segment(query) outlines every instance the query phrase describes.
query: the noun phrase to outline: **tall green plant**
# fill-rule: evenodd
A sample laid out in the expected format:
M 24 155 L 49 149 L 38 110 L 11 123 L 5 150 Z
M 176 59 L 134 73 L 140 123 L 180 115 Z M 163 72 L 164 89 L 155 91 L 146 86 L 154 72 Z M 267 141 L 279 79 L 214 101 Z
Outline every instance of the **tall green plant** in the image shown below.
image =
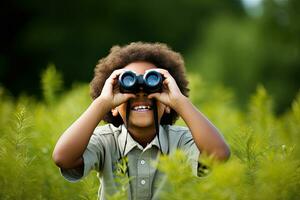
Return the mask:
M 57 93 L 62 90 L 62 85 L 63 83 L 61 74 L 57 71 L 55 65 L 53 64 L 49 64 L 47 67 L 47 68 L 42 74 L 41 82 L 42 86 L 43 95 L 46 102 L 50 104 L 54 102 L 55 101 L 57 97 Z
M 195 199 L 228 200 L 243 199 L 247 200 L 284 199 L 291 200 L 300 199 L 300 160 L 299 139 L 300 121 L 300 94 L 294 101 L 289 111 L 280 117 L 274 115 L 272 106 L 273 102 L 271 97 L 263 86 L 259 86 L 249 101 L 248 110 L 242 111 L 236 106 L 233 93 L 226 88 L 208 84 L 202 79 L 195 75 L 190 76 L 192 90 L 191 97 L 193 102 L 223 133 L 231 148 L 231 157 L 226 163 L 216 163 L 210 158 L 201 153 L 199 161 L 207 167 L 205 175 L 200 177 L 192 176 L 190 167 L 183 153 L 177 152 L 169 156 L 162 157 L 158 167 L 167 177 L 161 181 L 167 184 L 161 188 L 160 199 Z M 84 111 L 91 101 L 88 95 L 88 84 L 78 85 L 69 90 L 58 93 L 59 84 L 53 84 L 51 80 L 59 80 L 60 75 L 52 68 L 44 78 L 45 90 L 44 101 L 39 101 L 25 96 L 15 99 L 8 97 L 6 93 L 0 91 L 0 199 L 7 200 L 30 199 L 81 199 L 96 199 L 99 184 L 95 172 L 85 179 L 74 184 L 65 181 L 51 159 L 51 155 L 55 144 L 58 138 L 67 127 Z M 126 199 L 126 185 L 128 180 L 120 179 L 120 192 L 110 197 L 112 199 Z

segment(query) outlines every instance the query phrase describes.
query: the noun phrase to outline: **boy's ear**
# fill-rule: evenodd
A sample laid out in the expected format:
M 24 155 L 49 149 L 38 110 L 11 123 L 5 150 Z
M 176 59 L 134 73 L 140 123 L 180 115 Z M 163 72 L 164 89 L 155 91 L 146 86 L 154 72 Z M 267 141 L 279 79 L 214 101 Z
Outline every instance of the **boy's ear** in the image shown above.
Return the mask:
M 113 108 L 111 111 L 113 116 L 116 117 L 117 117 L 119 113 L 117 109 L 118 108 Z
M 165 108 L 165 112 L 168 114 L 170 114 L 171 110 L 169 106 L 166 106 Z

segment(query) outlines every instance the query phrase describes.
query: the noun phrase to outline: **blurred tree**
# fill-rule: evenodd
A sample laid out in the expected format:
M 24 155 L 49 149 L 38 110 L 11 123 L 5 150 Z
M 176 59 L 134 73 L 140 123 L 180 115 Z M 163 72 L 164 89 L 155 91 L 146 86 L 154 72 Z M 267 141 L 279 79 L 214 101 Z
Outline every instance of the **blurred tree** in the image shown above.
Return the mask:
M 106 55 L 111 47 L 116 44 L 126 44 L 133 41 L 165 42 L 185 56 L 189 69 L 195 72 L 201 72 L 205 79 L 224 83 L 237 91 L 243 105 L 249 94 L 255 90 L 257 83 L 262 83 L 275 98 L 278 112 L 284 110 L 290 103 L 299 87 L 300 68 L 299 41 L 300 30 L 299 19 L 299 1 L 293 0 L 264 0 L 260 6 L 261 12 L 256 15 L 248 16 L 244 9 L 240 0 L 221 1 L 213 0 L 179 0 L 175 2 L 170 0 L 160 1 L 143 1 L 135 0 L 128 2 L 119 0 L 103 1 L 96 0 L 64 1 L 55 0 L 47 2 L 42 2 L 30 0 L 4 1 L 0 8 L 2 27 L 0 42 L 0 83 L 15 95 L 25 92 L 41 95 L 41 89 L 39 85 L 40 75 L 49 62 L 54 63 L 62 74 L 67 87 L 75 81 L 90 81 L 93 74 L 93 69 L 98 59 Z
M 300 33 L 299 18 L 299 3 L 292 1 L 267 0 L 262 3 L 263 12 L 261 16 L 237 18 L 229 15 L 220 15 L 211 19 L 204 35 L 199 37 L 199 39 L 191 53 L 191 57 L 187 59 L 193 71 L 200 71 L 204 77 L 213 82 L 220 82 L 235 89 L 237 93 L 242 105 L 245 105 L 246 100 L 255 89 L 258 83 L 262 83 L 274 97 L 277 112 L 281 114 L 290 104 L 300 87 L 299 77 L 300 77 L 300 49 L 299 37 Z
M 134 0 L 129 2 L 118 0 L 104 1 L 95 0 L 79 1 L 61 1 L 55 0 L 46 2 L 29 0 L 7 1 L 0 11 L 5 23 L 1 36 L 0 64 L 1 68 L 0 73 L 1 83 L 16 95 L 23 90 L 31 93 L 40 94 L 39 82 L 41 73 L 50 61 L 54 63 L 64 76 L 65 84 L 69 85 L 75 81 L 91 81 L 94 67 L 98 59 L 106 55 L 111 47 L 116 44 L 126 44 L 133 41 L 155 41 L 167 43 L 178 51 L 184 52 L 195 42 L 195 38 L 198 34 L 195 29 L 195 24 L 205 27 L 207 19 L 224 11 L 242 14 L 240 0 L 232 0 L 223 2 L 215 1 L 180 0 L 175 2 L 170 0 L 162 1 L 144 1 Z
M 270 90 L 270 92 L 274 95 L 275 99 L 279 105 L 277 110 L 281 111 L 286 107 L 290 105 L 293 98 L 295 98 L 296 94 L 300 87 L 300 41 L 299 37 L 300 33 L 300 2 L 296 0 L 291 0 L 287 1 L 283 0 L 265 0 L 263 5 L 264 7 L 264 14 L 260 23 L 261 34 L 264 40 L 264 63 L 262 75 L 266 77 L 265 84 Z

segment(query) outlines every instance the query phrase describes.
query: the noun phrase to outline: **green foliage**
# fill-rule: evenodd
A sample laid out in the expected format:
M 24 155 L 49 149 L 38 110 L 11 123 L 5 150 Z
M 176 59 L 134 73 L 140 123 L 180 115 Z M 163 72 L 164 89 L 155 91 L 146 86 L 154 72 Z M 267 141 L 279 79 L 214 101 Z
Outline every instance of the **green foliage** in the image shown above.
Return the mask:
M 49 64 L 46 70 L 42 73 L 42 77 L 41 82 L 42 83 L 43 95 L 45 99 L 46 102 L 50 103 L 54 102 L 57 94 L 62 88 L 62 81 L 61 74 L 57 72 L 57 71 L 54 64 Z
M 112 200 L 127 199 L 128 195 L 129 184 L 130 178 L 127 176 L 128 172 L 128 157 L 124 157 L 120 159 L 121 160 L 117 163 L 117 167 L 115 172 L 114 172 L 116 177 L 115 180 L 118 186 L 118 192 L 112 195 L 107 195 L 107 199 Z
M 167 175 L 164 181 L 167 186 L 162 188 L 160 199 L 209 199 L 213 200 L 242 199 L 284 199 L 293 200 L 300 199 L 300 161 L 299 157 L 300 153 L 299 145 L 300 141 L 300 93 L 293 102 L 290 110 L 281 116 L 274 115 L 272 99 L 263 86 L 258 86 L 256 92 L 251 96 L 246 112 L 238 109 L 233 92 L 221 86 L 210 85 L 197 75 L 190 75 L 191 89 L 191 101 L 220 129 L 230 146 L 232 155 L 226 163 L 218 163 L 203 154 L 200 158 L 202 164 L 208 167 L 200 177 L 194 177 L 184 155 L 181 151 L 161 158 L 158 168 Z M 66 181 L 62 178 L 57 168 L 53 163 L 51 156 L 55 143 L 61 134 L 87 107 L 91 102 L 86 84 L 74 86 L 70 91 L 58 92 L 61 87 L 60 78 L 54 67 L 50 67 L 43 75 L 44 101 L 38 101 L 32 98 L 25 96 L 15 99 L 8 96 L 4 89 L 0 89 L 0 199 L 6 200 L 31 199 L 86 199 L 96 199 L 99 183 L 94 171 L 88 178 L 74 184 Z M 127 199 L 126 191 L 128 180 L 124 175 L 126 168 L 122 161 L 119 167 L 119 174 L 120 192 L 108 198 L 113 199 Z

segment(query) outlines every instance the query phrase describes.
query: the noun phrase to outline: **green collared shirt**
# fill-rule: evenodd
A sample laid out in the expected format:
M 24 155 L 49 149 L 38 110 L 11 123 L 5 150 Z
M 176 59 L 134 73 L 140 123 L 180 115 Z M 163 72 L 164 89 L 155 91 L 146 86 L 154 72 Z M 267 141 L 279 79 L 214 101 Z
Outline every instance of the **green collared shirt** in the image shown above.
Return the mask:
M 160 185 L 164 175 L 153 166 L 153 161 L 157 161 L 161 146 L 161 152 L 165 154 L 170 154 L 177 149 L 183 150 L 187 155 L 192 167 L 193 174 L 197 175 L 198 160 L 200 152 L 196 146 L 188 128 L 179 126 L 172 126 L 168 125 L 159 127 L 159 137 L 156 136 L 151 143 L 144 148 L 131 137 L 124 125 L 118 127 L 108 124 L 96 128 L 83 155 L 84 165 L 84 170 L 83 172 L 73 169 L 61 169 L 62 175 L 69 181 L 77 181 L 88 175 L 91 170 L 95 170 L 99 172 L 98 176 L 101 182 L 101 185 L 99 189 L 98 198 L 104 200 L 105 198 L 105 194 L 112 195 L 119 190 L 118 185 L 115 181 L 115 172 L 117 165 L 121 158 L 127 156 L 128 160 L 128 174 L 130 178 L 130 189 L 128 193 L 128 199 L 134 199 L 143 200 L 154 199 L 158 196 Z

